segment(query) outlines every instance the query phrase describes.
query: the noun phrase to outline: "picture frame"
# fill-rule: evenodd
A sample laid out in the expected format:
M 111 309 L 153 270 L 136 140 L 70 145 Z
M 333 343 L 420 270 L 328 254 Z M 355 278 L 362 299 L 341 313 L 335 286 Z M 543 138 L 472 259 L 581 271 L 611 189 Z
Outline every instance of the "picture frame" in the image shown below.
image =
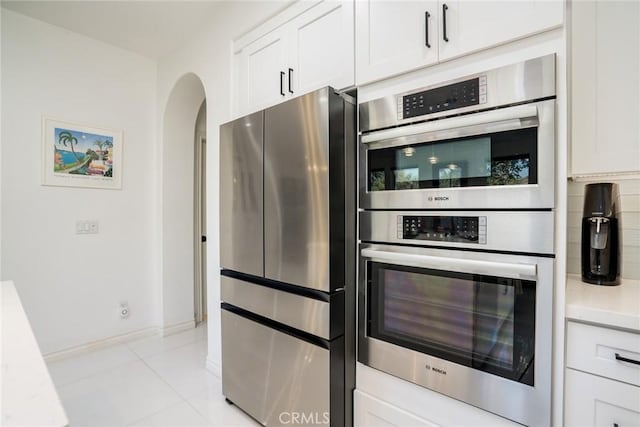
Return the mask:
M 47 116 L 43 116 L 42 129 L 42 185 L 108 189 L 121 189 L 123 164 L 122 160 L 123 144 L 122 131 L 89 126 L 77 123 L 55 119 Z

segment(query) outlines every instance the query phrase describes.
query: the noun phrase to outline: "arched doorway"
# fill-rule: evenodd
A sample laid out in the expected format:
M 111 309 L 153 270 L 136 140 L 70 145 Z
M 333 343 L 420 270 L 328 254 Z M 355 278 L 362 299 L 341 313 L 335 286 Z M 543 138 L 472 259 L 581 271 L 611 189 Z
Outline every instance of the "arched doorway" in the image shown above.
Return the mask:
M 195 241 L 196 223 L 195 207 L 197 186 L 195 178 L 196 140 L 201 139 L 201 133 L 197 131 L 198 117 L 205 100 L 205 91 L 201 79 L 192 72 L 181 77 L 176 83 L 169 96 L 163 117 L 161 161 L 162 165 L 161 184 L 161 272 L 162 288 L 161 321 L 164 333 L 168 334 L 192 327 L 195 323 L 195 299 L 194 289 L 197 246 Z

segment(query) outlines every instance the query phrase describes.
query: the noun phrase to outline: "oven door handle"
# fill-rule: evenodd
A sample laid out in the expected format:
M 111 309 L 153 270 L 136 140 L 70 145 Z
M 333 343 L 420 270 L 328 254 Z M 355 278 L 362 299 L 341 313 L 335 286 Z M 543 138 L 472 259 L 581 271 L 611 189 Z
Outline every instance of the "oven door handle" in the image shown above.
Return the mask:
M 402 265 L 428 268 L 433 269 L 475 274 L 479 274 L 502 277 L 529 279 L 535 280 L 537 277 L 537 264 L 531 264 L 508 263 L 500 262 L 473 260 L 435 256 L 392 252 L 372 249 L 361 249 L 361 255 L 365 258 Z
M 460 137 L 535 127 L 539 125 L 538 114 L 538 109 L 536 105 L 524 105 L 473 114 L 388 129 L 362 135 L 361 142 L 367 144 L 378 143 L 375 148 L 380 148 L 404 144 L 435 141 L 456 137 Z

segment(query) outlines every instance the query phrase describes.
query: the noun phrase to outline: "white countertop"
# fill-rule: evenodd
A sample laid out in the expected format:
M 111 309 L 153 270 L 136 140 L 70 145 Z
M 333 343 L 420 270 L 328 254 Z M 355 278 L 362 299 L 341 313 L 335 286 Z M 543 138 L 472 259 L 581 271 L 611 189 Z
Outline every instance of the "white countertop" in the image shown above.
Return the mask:
M 9 281 L 0 282 L 0 320 L 1 342 L 0 365 L 0 425 L 5 426 L 68 426 L 68 420 L 48 371 L 13 283 Z
M 640 280 L 622 280 L 619 286 L 601 286 L 588 284 L 581 281 L 581 277 L 576 275 L 569 275 L 567 279 L 566 296 L 566 319 L 577 320 L 618 328 L 632 330 L 640 333 Z

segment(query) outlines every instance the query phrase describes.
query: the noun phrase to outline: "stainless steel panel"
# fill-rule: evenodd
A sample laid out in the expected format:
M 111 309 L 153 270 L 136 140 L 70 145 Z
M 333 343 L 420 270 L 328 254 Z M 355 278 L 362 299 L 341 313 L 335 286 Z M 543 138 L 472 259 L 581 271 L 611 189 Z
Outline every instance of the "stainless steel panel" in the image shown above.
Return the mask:
M 330 320 L 330 303 L 322 301 L 246 282 L 221 275 L 221 300 L 254 313 L 328 340 L 335 338 L 331 335 Z
M 418 88 L 412 91 L 386 97 L 360 104 L 360 128 L 363 132 L 400 125 L 457 114 L 485 109 L 553 96 L 556 94 L 555 85 L 555 54 L 542 57 L 476 74 L 434 85 Z M 487 103 L 405 119 L 398 118 L 398 100 L 402 101 L 402 96 L 459 82 L 486 76 L 487 86 Z
M 356 355 L 357 324 L 356 313 L 356 281 L 357 259 L 357 246 L 356 242 L 357 230 L 357 169 L 356 108 L 355 104 L 345 102 L 345 181 L 346 185 L 345 192 L 345 265 L 345 282 L 344 299 L 345 309 L 344 313 L 345 361 L 344 374 L 345 380 L 344 384 L 345 394 L 345 419 L 344 426 L 349 427 L 353 426 L 353 391 L 356 385 L 356 369 L 355 365 Z
M 221 267 L 258 276 L 264 276 L 263 258 L 263 113 L 259 112 L 222 125 L 220 129 L 220 247 Z
M 362 244 L 360 250 L 434 257 L 440 257 L 444 266 L 451 258 L 473 265 L 473 261 L 536 265 L 535 358 L 534 387 L 525 385 L 396 345 L 369 337 L 366 330 L 368 298 L 366 291 L 367 277 L 367 264 L 371 259 L 361 255 L 359 265 L 358 296 L 358 360 L 372 367 L 465 402 L 523 424 L 533 426 L 548 426 L 551 421 L 551 385 L 553 294 L 554 260 L 549 258 L 469 252 L 369 244 Z M 496 270 L 494 276 L 501 274 Z
M 222 372 L 223 394 L 235 404 L 264 425 L 275 426 L 292 425 L 291 418 L 293 414 L 311 416 L 321 424 L 325 420 L 328 425 L 330 406 L 330 359 L 328 350 L 267 327 L 222 309 Z
M 382 148 L 399 144 L 406 139 L 412 139 L 412 126 L 407 126 L 403 136 L 367 144 L 359 143 L 359 181 L 360 207 L 364 209 L 510 209 L 519 208 L 523 209 L 554 208 L 555 201 L 555 100 L 548 100 L 527 105 L 528 108 L 535 107 L 537 111 L 538 135 L 537 156 L 538 184 L 476 187 L 375 191 L 371 192 L 367 191 L 367 151 L 371 149 Z M 422 134 L 423 142 L 435 141 L 439 137 L 453 138 L 459 136 L 469 136 L 482 133 L 487 128 L 480 124 L 469 127 L 456 127 L 459 122 L 456 118 L 441 120 L 445 126 L 448 121 L 453 127 L 449 129 L 442 128 L 430 133 Z M 525 123 L 517 119 L 522 127 L 530 127 L 532 123 Z M 472 134 L 466 131 L 473 129 Z
M 361 142 L 368 144 L 370 149 L 384 148 L 451 139 L 456 138 L 535 127 L 539 125 L 537 106 L 528 104 L 457 117 L 448 118 L 437 121 L 433 121 L 402 127 L 398 127 L 369 133 L 361 137 Z
M 360 237 L 361 241 L 395 243 L 410 245 L 433 246 L 505 251 L 544 254 L 554 254 L 554 213 L 550 211 L 535 211 L 531 212 L 517 211 L 503 212 L 485 211 L 363 211 L 360 214 Z M 486 244 L 406 239 L 399 238 L 398 225 L 398 218 L 402 216 L 429 216 L 486 217 Z
M 330 96 L 337 96 L 326 88 L 278 105 L 265 110 L 265 277 L 284 282 L 326 291 L 330 290 L 330 275 L 329 170 L 329 112 Z

